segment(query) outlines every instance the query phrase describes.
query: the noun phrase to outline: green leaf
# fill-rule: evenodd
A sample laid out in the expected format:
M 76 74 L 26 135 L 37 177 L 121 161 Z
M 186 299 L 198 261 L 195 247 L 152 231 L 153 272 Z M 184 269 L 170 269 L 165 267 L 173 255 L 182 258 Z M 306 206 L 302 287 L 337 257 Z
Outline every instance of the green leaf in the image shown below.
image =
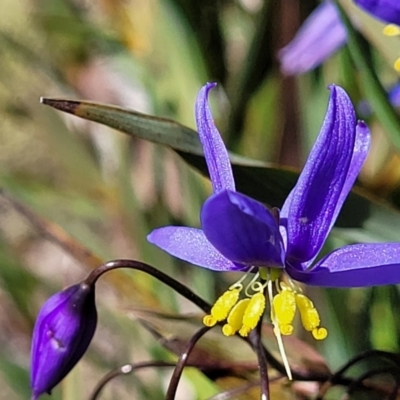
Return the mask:
M 205 175 L 209 175 L 197 132 L 178 123 L 168 119 L 150 116 L 118 107 L 88 102 L 57 99 L 42 99 L 43 103 L 85 119 L 101 123 L 133 136 L 170 147 L 186 160 L 189 164 Z M 258 200 L 271 206 L 281 207 L 290 191 L 295 184 L 299 174 L 293 170 L 268 164 L 229 153 L 238 190 Z M 391 227 L 400 225 L 400 214 L 363 194 L 353 191 L 349 196 L 336 223 L 337 227 L 353 228 L 347 237 L 348 241 L 356 241 L 361 232 L 371 240 L 379 241 L 395 240 L 396 236 Z
M 92 102 L 57 99 L 42 98 L 41 102 L 57 109 L 80 117 L 92 121 L 97 122 L 133 136 L 170 147 L 175 150 L 197 155 L 203 155 L 202 147 L 197 132 L 181 124 L 170 119 L 153 116 L 115 106 Z M 256 166 L 267 166 L 262 162 L 230 153 L 231 161 L 243 165 Z

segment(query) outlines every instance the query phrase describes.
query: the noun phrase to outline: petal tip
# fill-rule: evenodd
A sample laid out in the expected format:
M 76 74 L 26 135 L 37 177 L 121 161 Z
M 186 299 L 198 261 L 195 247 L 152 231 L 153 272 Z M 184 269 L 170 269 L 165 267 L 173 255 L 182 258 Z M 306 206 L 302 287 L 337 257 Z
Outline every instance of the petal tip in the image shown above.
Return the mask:
M 149 243 L 157 245 L 157 238 L 159 235 L 158 236 L 159 231 L 163 228 L 157 228 L 150 232 L 146 237 L 146 238 Z
M 206 97 L 207 96 L 209 91 L 217 86 L 217 82 L 207 82 L 202 88 L 200 91 L 201 92 L 205 92 Z
M 357 123 L 357 127 L 363 129 L 367 129 L 368 127 L 368 126 L 365 122 L 364 120 L 358 120 Z
M 332 83 L 333 84 L 329 84 L 327 87 L 328 90 L 334 90 L 336 86 L 336 85 Z

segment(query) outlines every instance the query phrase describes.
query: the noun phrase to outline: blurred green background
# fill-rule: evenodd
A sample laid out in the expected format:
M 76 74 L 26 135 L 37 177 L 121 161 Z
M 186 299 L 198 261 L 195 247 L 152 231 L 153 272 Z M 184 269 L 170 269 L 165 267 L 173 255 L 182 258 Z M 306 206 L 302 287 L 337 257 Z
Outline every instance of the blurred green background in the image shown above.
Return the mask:
M 42 223 L 54 222 L 76 241 L 63 248 L 46 233 L 19 212 L 7 198 L 0 196 L 0 399 L 29 399 L 29 356 L 32 327 L 41 304 L 55 292 L 84 278 L 88 270 L 101 260 L 131 258 L 144 261 L 175 277 L 211 303 L 237 275 L 214 273 L 175 260 L 146 242 L 146 234 L 156 227 L 169 224 L 197 226 L 200 206 L 210 192 L 209 182 L 170 149 L 46 107 L 39 102 L 40 96 L 88 100 L 113 104 L 176 121 L 193 129 L 195 96 L 206 81 L 218 81 L 219 87 L 212 95 L 213 115 L 229 149 L 244 156 L 261 160 L 287 173 L 300 169 L 319 130 L 327 104 L 329 82 L 344 85 L 356 105 L 365 95 L 363 82 L 346 47 L 316 70 L 300 77 L 285 77 L 280 74 L 276 52 L 289 41 L 318 1 L 209 0 L 1 0 L 0 11 L 0 184 L 8 194 L 31 209 Z M 174 343 L 187 340 L 201 324 L 199 309 L 141 272 L 112 272 L 99 283 L 97 298 L 100 320 L 96 336 L 87 354 L 66 380 L 53 391 L 52 399 L 85 399 L 106 372 L 126 363 L 157 359 L 174 360 Z M 337 368 L 358 352 L 373 348 L 398 352 L 400 342 L 399 291 L 396 286 L 367 289 L 309 291 L 330 334 L 326 341 L 316 344 L 300 329 L 295 331 L 301 342 L 288 341 L 289 358 L 301 369 L 314 371 Z M 327 249 L 357 241 L 399 241 L 400 159 L 387 133 L 373 113 L 368 120 L 373 132 L 373 148 L 358 182 L 360 187 L 327 244 Z M 162 399 L 171 373 L 166 369 L 149 369 L 134 376 L 116 378 L 104 391 L 100 399 Z M 207 377 L 195 369 L 187 369 L 179 388 L 177 399 L 207 399 L 222 391 L 257 379 L 256 372 L 240 377 Z M 255 355 L 238 340 L 213 332 L 202 344 L 204 351 L 228 362 L 256 363 Z M 380 34 L 374 26 L 364 32 L 369 38 L 368 53 L 384 85 L 394 84 L 397 78 L 384 54 L 373 47 Z M 288 388 L 280 382 L 273 386 L 273 399 L 312 398 L 318 388 L 312 384 Z M 263 195 L 271 207 L 287 193 L 294 180 L 290 178 Z M 273 336 L 266 332 L 266 345 L 275 352 Z M 258 398 L 256 391 L 232 398 Z M 186 319 L 175 319 L 176 314 L 192 316 Z M 329 398 L 338 398 L 340 392 L 333 391 Z M 86 258 L 85 249 L 95 256 Z

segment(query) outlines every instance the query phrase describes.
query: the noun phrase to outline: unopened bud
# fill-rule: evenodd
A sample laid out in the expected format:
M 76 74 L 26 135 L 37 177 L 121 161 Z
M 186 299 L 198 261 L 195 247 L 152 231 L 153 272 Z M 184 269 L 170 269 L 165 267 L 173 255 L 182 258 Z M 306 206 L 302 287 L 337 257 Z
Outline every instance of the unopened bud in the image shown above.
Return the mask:
M 31 354 L 31 378 L 32 400 L 36 400 L 43 393 L 50 393 L 54 386 L 58 384 L 70 371 L 80 359 L 87 349 L 95 332 L 97 321 L 97 313 L 95 305 L 95 298 L 94 285 L 91 286 L 85 283 L 81 283 L 69 287 L 49 298 L 41 308 L 34 327 Z

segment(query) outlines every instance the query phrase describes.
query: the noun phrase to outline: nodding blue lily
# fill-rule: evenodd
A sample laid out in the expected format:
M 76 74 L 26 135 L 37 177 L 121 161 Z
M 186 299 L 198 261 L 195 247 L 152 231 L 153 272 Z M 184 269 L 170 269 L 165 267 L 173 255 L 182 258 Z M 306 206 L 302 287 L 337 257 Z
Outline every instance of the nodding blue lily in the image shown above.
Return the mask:
M 318 66 L 343 46 L 347 41 L 347 32 L 340 19 L 339 14 L 334 4 L 329 1 L 323 1 L 311 14 L 300 28 L 292 41 L 280 50 L 278 55 L 281 65 L 281 70 L 284 75 L 298 75 L 309 71 Z
M 227 337 L 236 333 L 246 336 L 256 327 L 263 314 L 267 299 L 270 303 L 271 319 L 279 344 L 281 335 L 290 335 L 293 331 L 293 320 L 298 309 L 304 328 L 317 339 L 325 339 L 328 330 L 320 326 L 320 317 L 314 305 L 296 282 L 328 287 L 356 287 L 400 283 L 400 243 L 353 244 L 338 249 L 314 262 L 329 233 L 369 151 L 370 133 L 366 123 L 356 120 L 353 106 L 346 92 L 338 86 L 332 85 L 328 108 L 321 130 L 295 186 L 285 201 L 281 211 L 274 209 L 270 210 L 256 200 L 237 192 L 227 151 L 213 120 L 208 104 L 208 92 L 216 85 L 210 82 L 200 90 L 196 103 L 196 121 L 214 192 L 205 202 L 200 213 L 201 229 L 186 227 L 169 226 L 156 229 L 148 235 L 148 240 L 170 254 L 188 262 L 214 271 L 243 271 L 244 275 L 219 298 L 203 321 L 207 327 L 226 320 L 222 330 Z M 247 286 L 243 284 L 246 278 L 251 279 Z
M 321 3 L 307 19 L 297 33 L 292 41 L 279 51 L 278 56 L 281 63 L 281 71 L 286 75 L 295 75 L 307 72 L 315 68 L 328 58 L 344 45 L 347 41 L 347 32 L 341 21 L 337 8 L 330 0 L 326 0 Z M 384 28 L 383 33 L 388 36 L 393 36 L 400 35 L 400 2 L 397 0 L 354 0 L 354 3 L 378 19 L 389 24 Z M 400 73 L 400 57 L 394 62 L 394 69 Z
M 400 27 L 400 2 L 397 0 L 353 0 L 358 6 L 377 18 L 385 22 L 390 24 L 394 24 Z

